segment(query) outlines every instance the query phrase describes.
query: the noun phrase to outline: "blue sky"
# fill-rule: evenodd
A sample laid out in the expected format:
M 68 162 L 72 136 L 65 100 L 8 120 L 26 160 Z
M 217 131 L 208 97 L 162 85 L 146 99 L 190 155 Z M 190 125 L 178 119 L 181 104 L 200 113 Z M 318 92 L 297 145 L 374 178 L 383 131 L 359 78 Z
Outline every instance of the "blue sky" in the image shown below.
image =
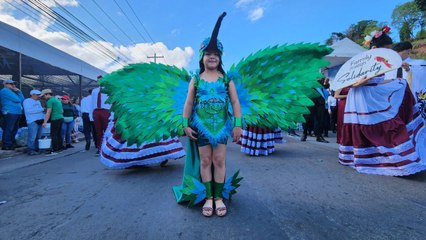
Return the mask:
M 204 38 L 210 35 L 215 22 L 221 12 L 226 11 L 227 15 L 224 20 L 218 37 L 224 44 L 225 52 L 223 57 L 225 69 L 251 53 L 271 45 L 302 42 L 318 42 L 323 43 L 332 33 L 346 30 L 350 25 L 362 20 L 373 20 L 390 23 L 392 12 L 396 5 L 408 2 L 401 0 L 380 0 L 374 1 L 368 0 L 349 1 L 325 0 L 321 1 L 307 0 L 285 1 L 271 0 L 237 0 L 227 1 L 209 0 L 205 1 L 195 0 L 166 1 L 160 0 L 95 0 L 108 14 L 121 29 L 117 28 L 96 5 L 93 0 L 56 0 L 63 6 L 106 40 L 103 44 L 128 56 L 130 62 L 150 61 L 145 57 L 154 53 L 165 56 L 165 63 L 178 65 L 189 70 L 195 70 L 198 66 L 198 49 L 201 42 Z M 2 0 L 0 4 L 0 20 L 20 28 L 32 35 L 107 71 L 113 70 L 120 67 L 111 63 L 106 59 L 94 53 L 83 43 L 71 43 L 69 38 L 64 38 L 68 33 L 59 33 L 61 29 L 55 29 L 54 22 L 33 15 L 33 19 L 15 8 L 25 9 L 20 1 Z M 151 37 L 155 41 L 152 42 L 127 4 L 131 5 Z M 41 0 L 62 14 L 61 10 L 57 8 L 51 0 Z M 126 15 L 139 30 L 139 33 L 127 19 Z M 92 15 L 96 17 L 97 21 L 83 9 L 88 9 Z M 398 36 L 394 34 L 394 40 L 399 41 Z M 126 37 L 121 31 L 125 31 L 130 38 Z M 7 2 L 16 2 L 14 6 Z M 115 1 L 119 4 L 121 9 L 117 7 Z M 107 31 L 113 32 L 114 37 Z M 104 23 L 102 27 L 98 22 Z

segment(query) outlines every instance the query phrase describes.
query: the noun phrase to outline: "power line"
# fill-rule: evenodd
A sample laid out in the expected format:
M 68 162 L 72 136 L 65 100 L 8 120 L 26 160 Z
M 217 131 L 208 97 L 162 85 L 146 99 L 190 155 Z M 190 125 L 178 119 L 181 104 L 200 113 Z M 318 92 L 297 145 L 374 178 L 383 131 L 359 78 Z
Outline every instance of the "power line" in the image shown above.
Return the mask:
M 118 41 L 116 42 L 118 42 L 123 46 L 127 45 L 120 41 L 110 30 L 109 32 L 109 29 L 104 26 L 103 23 L 100 22 L 97 17 L 94 16 L 91 12 L 86 9 L 88 8 L 85 8 L 83 4 L 80 1 L 79 6 L 87 13 L 100 25 L 113 37 Z
M 58 7 L 72 18 L 87 29 L 90 32 L 94 35 L 98 37 L 101 40 L 105 42 L 107 42 L 106 40 L 97 33 L 94 31 L 84 23 L 81 21 L 70 12 L 67 10 L 60 4 L 54 0 L 55 4 L 57 4 Z M 123 57 L 128 60 L 130 60 L 129 58 L 114 48 L 112 48 L 118 52 L 116 53 L 114 53 L 110 51 L 110 53 L 121 55 Z M 106 49 L 108 49 L 107 47 Z
M 18 4 L 18 6 L 13 4 L 7 0 L 5 0 L 6 2 L 17 10 L 23 13 L 29 17 L 40 23 L 44 26 L 53 31 L 58 31 L 57 33 L 64 37 L 66 39 L 78 44 L 78 43 L 75 39 L 71 38 L 60 31 L 61 30 L 53 25 L 50 25 L 44 22 L 43 23 L 43 18 L 39 19 L 38 19 L 31 15 L 33 14 L 40 13 L 39 11 L 33 8 L 29 5 L 22 5 L 23 9 L 20 8 Z M 93 46 L 89 45 L 87 47 L 93 51 L 98 49 L 93 49 Z M 96 51 L 93 52 L 98 55 L 99 53 Z M 28 3 L 23 2 L 26 4 Z
M 145 27 L 144 25 L 136 14 L 135 12 L 127 0 L 125 0 L 125 1 L 133 13 L 134 15 L 137 19 L 141 25 L 151 41 L 154 43 L 155 43 L 155 42 L 151 36 L 148 31 Z
M 134 16 L 135 16 L 139 23 L 142 27 L 146 33 L 153 44 L 155 43 L 155 42 L 142 22 L 138 16 L 133 9 L 133 8 L 129 3 L 127 0 L 125 0 L 128 6 L 131 10 Z M 154 62 L 156 62 L 156 58 L 159 58 L 157 57 L 156 56 L 156 52 L 154 48 L 150 45 L 154 53 L 154 57 L 147 57 L 150 58 L 154 58 Z M 165 57 L 163 55 L 162 58 L 163 58 L 165 63 L 168 64 Z
M 77 27 L 61 15 L 40 1 L 38 0 L 28 0 L 33 4 L 30 5 L 24 1 L 24 3 L 35 9 L 42 14 L 43 15 L 54 20 L 76 37 L 85 42 L 92 45 L 100 52 L 107 57 L 118 63 L 122 65 L 116 58 L 115 54 L 113 53 L 90 36 L 79 28 Z M 37 7 L 39 10 L 36 9 Z
M 130 19 L 117 2 L 116 0 L 113 0 L 114 2 L 121 11 L 126 18 L 138 33 L 144 41 L 145 42 L 147 42 L 145 38 L 136 27 Z
M 32 5 L 27 4 L 29 3 L 24 2 L 24 4 L 26 4 L 36 10 L 42 15 L 54 20 L 55 21 L 67 31 L 71 32 L 70 33 L 84 42 L 87 42 L 95 47 L 95 49 L 101 53 L 105 56 L 112 59 L 112 60 L 117 62 L 117 61 L 114 56 L 112 56 L 108 53 L 101 49 L 89 40 L 92 40 L 85 35 L 81 33 L 85 33 L 79 29 L 74 25 L 65 19 L 59 14 L 54 11 L 44 4 L 37 0 L 28 0 L 30 1 Z M 99 44 L 102 48 L 104 47 L 103 46 Z
M 92 0 L 93 4 L 94 2 L 95 4 L 109 19 L 125 36 L 135 45 L 137 44 L 131 39 L 129 35 L 124 32 L 113 20 L 99 5 L 95 0 Z

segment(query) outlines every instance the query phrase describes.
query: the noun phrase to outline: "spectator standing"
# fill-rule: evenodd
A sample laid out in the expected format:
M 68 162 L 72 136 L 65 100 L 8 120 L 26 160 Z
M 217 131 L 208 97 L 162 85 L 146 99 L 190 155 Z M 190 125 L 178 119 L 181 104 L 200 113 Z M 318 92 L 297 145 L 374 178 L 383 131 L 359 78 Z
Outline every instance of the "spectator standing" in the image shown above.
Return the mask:
M 104 133 L 106 130 L 108 126 L 109 118 L 110 114 L 109 110 L 111 105 L 105 103 L 108 97 L 107 94 L 101 93 L 101 87 L 100 87 L 93 89 L 91 96 L 92 102 L 93 115 L 95 128 L 96 130 L 96 146 L 98 150 L 97 149 L 96 155 L 100 156 L 100 150 L 102 143 Z M 103 76 L 98 76 L 98 82 L 102 77 Z
M 337 101 L 335 97 L 334 99 L 334 92 L 331 92 L 327 99 L 328 105 L 328 113 L 330 117 L 330 130 L 334 133 L 336 133 L 337 115 Z
M 89 95 L 85 97 L 81 100 L 81 107 L 83 126 L 83 130 L 85 138 L 86 143 L 85 148 L 87 152 L 90 149 L 91 141 L 92 136 L 95 143 L 95 146 L 97 146 L 96 136 L 93 117 L 92 100 L 91 93 L 92 95 L 92 89 L 89 90 Z
M 53 94 L 51 89 L 44 89 L 41 94 L 41 98 L 42 97 L 47 100 L 46 106 L 47 108 L 46 113 L 43 124 L 45 128 L 50 118 L 50 133 L 52 141 L 52 150 L 49 155 L 55 155 L 63 149 L 62 124 L 64 120 L 62 105 L 61 101 L 56 98 Z
M 74 121 L 77 115 L 76 110 L 74 106 L 70 101 L 70 100 L 69 96 L 65 95 L 61 97 L 62 106 L 63 110 L 63 120 L 64 118 L 62 125 L 62 136 L 65 137 L 65 148 L 73 148 L 75 147 L 71 145 L 71 134 L 74 127 L 75 121 Z
M 0 102 L 2 106 L 3 126 L 2 125 L 3 131 L 2 141 L 3 143 L 2 150 L 14 150 L 15 146 L 15 136 L 17 132 L 19 125 L 19 120 L 21 116 L 23 111 L 22 102 L 24 101 L 24 97 L 20 89 L 15 86 L 15 82 L 12 80 L 4 80 L 3 82 L 4 88 L 0 90 Z
M 77 143 L 79 142 L 78 138 L 79 126 L 81 126 L 82 122 L 81 113 L 80 100 L 79 96 L 72 101 L 74 108 L 76 112 L 76 117 L 74 121 L 75 122 L 71 137 L 73 143 Z
M 39 154 L 38 141 L 41 136 L 42 132 L 42 126 L 45 115 L 44 110 L 41 105 L 40 101 L 40 97 L 41 93 L 39 90 L 31 90 L 30 93 L 30 98 L 25 99 L 23 103 L 24 111 L 28 128 L 28 138 L 27 142 L 28 152 L 29 155 L 35 155 Z

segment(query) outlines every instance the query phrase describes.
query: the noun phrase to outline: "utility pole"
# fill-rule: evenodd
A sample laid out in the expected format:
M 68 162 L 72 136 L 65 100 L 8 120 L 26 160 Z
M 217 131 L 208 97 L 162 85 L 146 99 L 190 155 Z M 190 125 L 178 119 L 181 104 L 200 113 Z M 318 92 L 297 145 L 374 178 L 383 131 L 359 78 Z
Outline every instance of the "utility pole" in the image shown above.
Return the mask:
M 147 56 L 147 58 L 154 58 L 154 63 L 156 63 L 156 59 L 159 58 L 164 58 L 164 56 L 157 56 L 156 52 L 155 54 L 154 52 L 154 56 Z

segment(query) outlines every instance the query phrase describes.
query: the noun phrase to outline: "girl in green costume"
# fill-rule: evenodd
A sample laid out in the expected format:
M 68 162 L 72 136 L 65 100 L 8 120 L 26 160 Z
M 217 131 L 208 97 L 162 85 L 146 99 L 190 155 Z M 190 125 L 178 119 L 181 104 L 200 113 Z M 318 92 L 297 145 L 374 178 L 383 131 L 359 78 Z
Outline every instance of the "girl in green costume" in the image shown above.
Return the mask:
M 188 92 L 183 112 L 184 126 L 184 132 L 191 140 L 197 143 L 200 161 L 199 173 L 201 177 L 201 182 L 206 186 L 206 199 L 202 210 L 202 214 L 208 217 L 213 215 L 213 200 L 214 202 L 216 215 L 221 216 L 226 215 L 227 211 L 223 201 L 222 194 L 223 187 L 225 180 L 225 162 L 226 142 L 231 133 L 234 142 L 238 141 L 242 133 L 241 114 L 240 105 L 234 82 L 227 78 L 222 66 L 221 58 L 223 49 L 222 44 L 216 39 L 222 15 L 217 24 L 211 38 L 204 40 L 201 46 L 200 53 L 200 73 L 191 80 L 188 88 Z M 233 114 L 235 118 L 235 124 L 228 113 L 229 102 L 232 106 Z

